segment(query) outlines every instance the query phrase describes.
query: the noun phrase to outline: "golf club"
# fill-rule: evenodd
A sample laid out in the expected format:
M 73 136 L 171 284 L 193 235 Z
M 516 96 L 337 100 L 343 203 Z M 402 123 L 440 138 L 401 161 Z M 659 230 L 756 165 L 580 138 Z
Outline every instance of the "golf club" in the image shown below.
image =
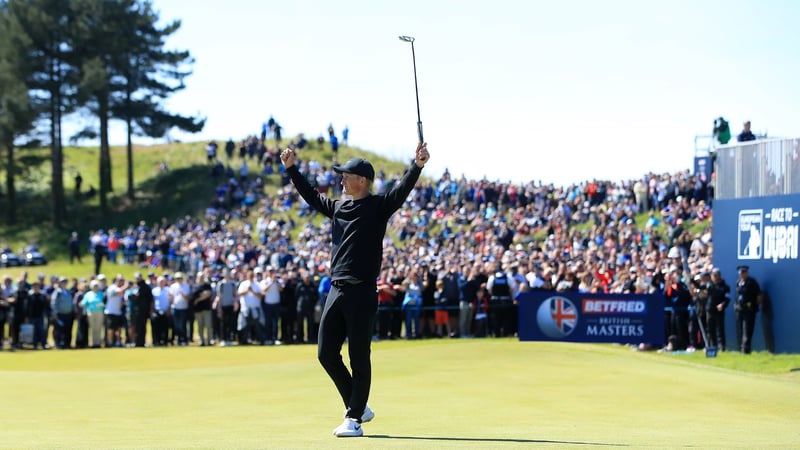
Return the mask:
M 417 124 L 419 141 L 420 143 L 424 142 L 423 135 L 422 124 L 420 116 L 419 99 L 417 82 L 416 67 L 415 59 L 414 44 L 415 38 L 410 36 L 399 36 L 399 39 L 402 41 L 411 43 L 412 53 L 412 57 L 414 72 L 415 89 L 418 120 Z

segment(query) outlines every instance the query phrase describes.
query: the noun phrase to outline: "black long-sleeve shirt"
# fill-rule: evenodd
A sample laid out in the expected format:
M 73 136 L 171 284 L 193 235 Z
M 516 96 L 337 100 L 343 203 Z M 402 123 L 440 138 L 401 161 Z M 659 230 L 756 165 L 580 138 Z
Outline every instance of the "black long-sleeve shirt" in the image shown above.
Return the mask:
M 401 207 L 415 185 L 421 173 L 421 169 L 414 163 L 406 171 L 400 182 L 394 185 L 387 193 L 380 195 L 371 194 L 360 200 L 332 200 L 311 187 L 296 165 L 286 169 L 298 192 L 309 205 L 332 220 L 331 280 L 356 280 L 364 282 L 375 283 L 379 275 L 382 259 L 382 241 L 385 234 L 388 221 L 392 214 Z

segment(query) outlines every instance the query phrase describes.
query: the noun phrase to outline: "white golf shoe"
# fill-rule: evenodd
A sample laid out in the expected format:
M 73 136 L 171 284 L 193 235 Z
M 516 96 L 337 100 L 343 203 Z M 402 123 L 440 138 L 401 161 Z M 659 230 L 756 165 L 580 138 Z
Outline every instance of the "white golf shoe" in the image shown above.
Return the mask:
M 360 423 L 355 419 L 349 418 L 345 418 L 343 423 L 337 427 L 333 431 L 333 435 L 337 437 L 358 437 L 363 436 L 363 431 Z
M 361 417 L 361 422 L 364 423 L 371 421 L 375 416 L 375 414 L 373 410 L 367 405 L 366 405 L 363 413 Z
M 375 417 L 375 413 L 374 412 L 369 406 L 370 405 L 366 405 L 363 413 L 361 417 L 361 423 L 365 423 L 371 421 Z M 345 411 L 344 416 L 345 417 L 346 417 L 347 411 Z

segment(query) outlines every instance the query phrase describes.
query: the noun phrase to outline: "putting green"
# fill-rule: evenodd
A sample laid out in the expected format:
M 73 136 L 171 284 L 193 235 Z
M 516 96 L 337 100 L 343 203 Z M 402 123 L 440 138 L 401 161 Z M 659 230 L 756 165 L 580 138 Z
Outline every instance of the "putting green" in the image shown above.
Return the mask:
M 341 422 L 343 407 L 332 384 L 317 363 L 313 346 L 117 349 L 0 353 L 0 382 L 3 411 L 0 448 L 321 448 L 344 447 L 393 448 L 614 447 L 790 448 L 800 444 L 800 377 L 793 374 L 767 376 L 695 364 L 689 356 L 634 352 L 622 346 L 554 343 L 522 343 L 509 339 L 382 342 L 373 344 L 373 386 L 370 404 L 377 414 L 375 421 L 364 425 L 365 438 L 337 440 L 330 431 Z M 718 359 L 742 356 L 722 353 Z

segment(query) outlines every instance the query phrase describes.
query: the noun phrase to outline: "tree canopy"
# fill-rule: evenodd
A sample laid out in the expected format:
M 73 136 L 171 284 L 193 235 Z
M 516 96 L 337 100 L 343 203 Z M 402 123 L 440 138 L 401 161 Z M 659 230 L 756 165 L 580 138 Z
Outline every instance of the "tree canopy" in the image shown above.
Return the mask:
M 62 123 L 73 115 L 97 118 L 97 128 L 82 129 L 76 136 L 99 139 L 99 193 L 101 208 L 107 214 L 109 210 L 108 195 L 113 191 L 108 131 L 110 119 L 125 121 L 128 131 L 128 196 L 133 197 L 133 156 L 131 136 L 163 137 L 174 127 L 191 132 L 201 131 L 205 118 L 185 116 L 167 111 L 163 104 L 170 95 L 183 89 L 194 61 L 188 50 L 171 50 L 166 48 L 166 40 L 181 27 L 178 19 L 163 25 L 151 2 L 139 0 L 0 0 L 0 113 L 0 143 L 6 151 L 7 190 L 13 194 L 14 145 L 48 129 L 52 168 L 52 220 L 57 227 L 67 214 L 63 180 Z M 9 220 L 13 220 L 13 197 L 7 195 L 10 209 Z

